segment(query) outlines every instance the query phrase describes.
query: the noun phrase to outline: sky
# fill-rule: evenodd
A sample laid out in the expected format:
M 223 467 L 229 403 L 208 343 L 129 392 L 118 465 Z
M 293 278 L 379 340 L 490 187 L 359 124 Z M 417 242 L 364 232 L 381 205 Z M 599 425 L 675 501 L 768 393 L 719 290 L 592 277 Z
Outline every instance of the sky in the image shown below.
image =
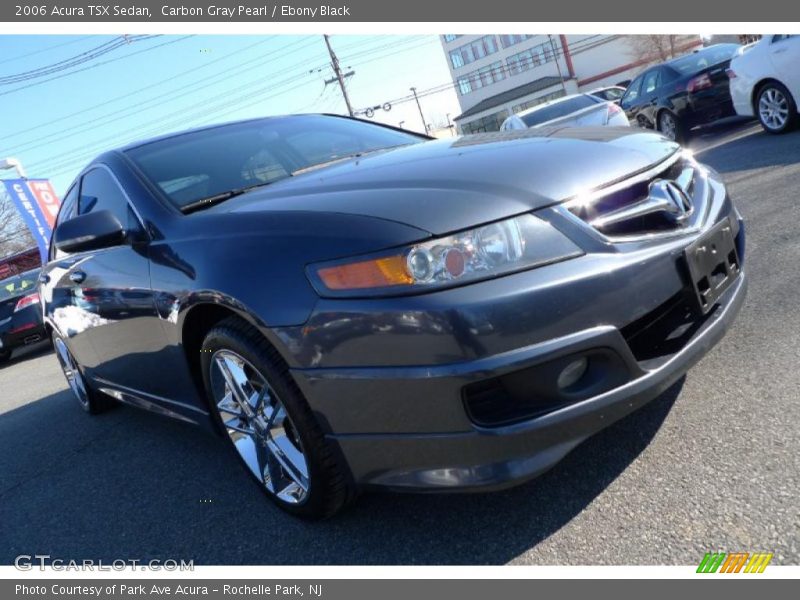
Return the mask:
M 323 83 L 334 75 L 322 35 L 286 36 L 203 35 L 121 36 L 107 35 L 22 36 L 4 35 L 0 37 L 0 158 L 15 157 L 23 164 L 29 178 L 49 178 L 60 196 L 75 176 L 95 155 L 121 144 L 195 126 L 261 116 L 303 112 L 347 112 L 338 85 Z M 440 91 L 431 89 L 452 83 L 439 38 L 431 35 L 375 36 L 334 35 L 330 39 L 344 72 L 355 71 L 346 84 L 355 110 L 392 102 L 391 111 L 376 110 L 373 120 L 422 132 L 424 125 L 409 89 L 416 86 L 427 123 L 442 125 L 461 112 L 452 86 Z M 6 170 L 0 177 L 14 176 Z

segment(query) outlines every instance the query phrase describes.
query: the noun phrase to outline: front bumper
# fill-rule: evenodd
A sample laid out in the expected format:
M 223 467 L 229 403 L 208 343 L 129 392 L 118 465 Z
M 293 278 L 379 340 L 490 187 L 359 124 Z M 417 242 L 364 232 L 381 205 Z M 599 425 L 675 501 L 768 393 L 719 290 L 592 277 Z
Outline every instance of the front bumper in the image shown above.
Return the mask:
M 628 334 L 631 327 L 658 312 L 665 302 L 688 288 L 681 264 L 684 248 L 725 218 L 738 225 L 736 240 L 740 257 L 744 254 L 744 227 L 720 183 L 712 173 L 708 216 L 701 230 L 693 235 L 623 244 L 606 243 L 576 225 L 568 234 L 588 252 L 583 257 L 480 283 L 415 297 L 362 300 L 322 300 L 306 326 L 274 330 L 286 348 L 293 376 L 359 485 L 409 490 L 454 490 L 502 487 L 536 476 L 554 465 L 577 444 L 665 391 L 722 338 L 743 304 L 747 285 L 745 270 L 719 299 L 716 308 L 687 333 L 680 345 L 655 356 L 638 353 Z M 623 382 L 540 415 L 506 424 L 484 425 L 476 421 L 465 406 L 465 390 L 473 384 L 526 372 L 564 357 L 600 351 L 616 356 L 626 377 Z M 539 213 L 556 224 L 564 216 L 558 207 Z
M 436 489 L 449 490 L 502 487 L 535 477 L 552 467 L 583 440 L 632 412 L 665 391 L 721 339 L 737 315 L 745 298 L 747 281 L 743 273 L 736 284 L 726 294 L 721 307 L 683 349 L 659 368 L 646 372 L 629 383 L 600 395 L 534 419 L 505 427 L 491 428 L 472 427 L 470 431 L 442 433 L 354 434 L 330 435 L 346 459 L 355 480 L 360 484 L 419 491 Z M 620 332 L 612 327 L 598 327 L 563 338 L 521 349 L 511 356 L 493 357 L 461 368 L 445 367 L 422 374 L 418 368 L 404 374 L 395 371 L 388 380 L 363 380 L 364 385 L 373 388 L 376 399 L 389 396 L 401 403 L 407 398 L 423 397 L 432 404 L 447 397 L 440 394 L 446 389 L 454 390 L 488 373 L 517 369 L 543 361 L 566 351 L 572 352 L 600 347 L 611 348 L 629 361 L 635 362 Z

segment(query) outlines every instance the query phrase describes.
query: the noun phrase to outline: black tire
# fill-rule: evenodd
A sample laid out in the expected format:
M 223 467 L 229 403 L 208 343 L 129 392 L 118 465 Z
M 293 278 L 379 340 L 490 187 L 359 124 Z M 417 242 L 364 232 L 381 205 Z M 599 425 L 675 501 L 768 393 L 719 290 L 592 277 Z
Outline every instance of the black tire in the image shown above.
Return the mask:
M 759 90 L 754 101 L 754 111 L 762 127 L 766 132 L 777 135 L 789 132 L 797 127 L 800 117 L 798 114 L 796 102 L 787 88 L 779 82 L 774 81 L 765 83 Z M 763 100 L 769 103 L 770 94 L 773 99 L 782 98 L 783 102 L 777 102 L 780 106 L 784 105 L 788 113 L 785 120 L 782 124 L 775 121 L 770 121 L 767 114 L 762 114 L 761 105 Z M 769 104 L 776 105 L 774 101 Z
M 89 414 L 96 415 L 107 411 L 117 405 L 116 400 L 92 388 L 84 374 L 80 366 L 72 355 L 63 339 L 54 332 L 50 338 L 58 361 L 61 367 L 71 391 L 82 409 Z M 71 365 L 67 363 L 71 360 Z
M 688 132 L 686 127 L 671 111 L 664 109 L 658 113 L 656 127 L 659 132 L 663 135 L 679 144 L 685 144 L 688 140 Z M 671 120 L 675 127 L 669 127 L 667 123 Z M 674 131 L 674 134 L 669 131 Z
M 256 329 L 240 319 L 232 317 L 222 321 L 208 332 L 203 342 L 200 357 L 204 385 L 211 413 L 226 443 L 239 459 L 241 463 L 268 498 L 283 510 L 300 518 L 317 519 L 330 517 L 350 504 L 356 498 L 356 489 L 351 483 L 349 473 L 342 465 L 330 443 L 326 440 L 322 429 L 315 418 L 302 393 L 291 376 L 287 366 L 278 353 Z M 291 428 L 307 464 L 308 478 L 308 489 L 303 500 L 297 503 L 289 503 L 268 489 L 263 476 L 259 478 L 239 453 L 218 410 L 212 379 L 212 370 L 214 358 L 219 351 L 231 352 L 246 360 L 267 383 L 285 409 L 289 422 L 287 429 Z
M 5 351 L 0 351 L 0 365 L 4 364 L 10 360 L 12 352 L 9 350 L 3 350 Z

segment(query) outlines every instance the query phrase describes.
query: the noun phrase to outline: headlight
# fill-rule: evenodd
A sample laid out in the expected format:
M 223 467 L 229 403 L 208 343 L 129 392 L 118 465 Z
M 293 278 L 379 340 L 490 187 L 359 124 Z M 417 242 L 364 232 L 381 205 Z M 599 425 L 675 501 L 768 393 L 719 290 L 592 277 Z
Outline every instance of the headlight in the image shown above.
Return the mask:
M 493 277 L 583 255 L 579 248 L 550 224 L 530 214 L 492 223 L 451 235 L 370 256 L 309 266 L 309 278 L 322 296 L 392 295 L 419 292 Z

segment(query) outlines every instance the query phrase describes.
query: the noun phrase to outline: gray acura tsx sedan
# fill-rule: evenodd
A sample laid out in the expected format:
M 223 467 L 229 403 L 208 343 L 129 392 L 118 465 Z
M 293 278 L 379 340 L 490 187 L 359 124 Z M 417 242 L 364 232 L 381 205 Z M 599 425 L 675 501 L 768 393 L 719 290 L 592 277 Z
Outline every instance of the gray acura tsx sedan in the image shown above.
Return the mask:
M 662 393 L 720 340 L 739 311 L 745 295 L 744 226 L 718 174 L 663 137 L 631 128 L 564 128 L 517 131 L 434 140 L 389 127 L 331 115 L 296 115 L 217 125 L 137 143 L 100 155 L 81 172 L 63 199 L 40 289 L 46 324 L 69 385 L 85 411 L 93 414 L 121 401 L 218 431 L 271 501 L 293 514 L 309 517 L 331 516 L 367 487 L 420 491 L 495 489 L 526 480 L 548 470 L 583 440 Z

